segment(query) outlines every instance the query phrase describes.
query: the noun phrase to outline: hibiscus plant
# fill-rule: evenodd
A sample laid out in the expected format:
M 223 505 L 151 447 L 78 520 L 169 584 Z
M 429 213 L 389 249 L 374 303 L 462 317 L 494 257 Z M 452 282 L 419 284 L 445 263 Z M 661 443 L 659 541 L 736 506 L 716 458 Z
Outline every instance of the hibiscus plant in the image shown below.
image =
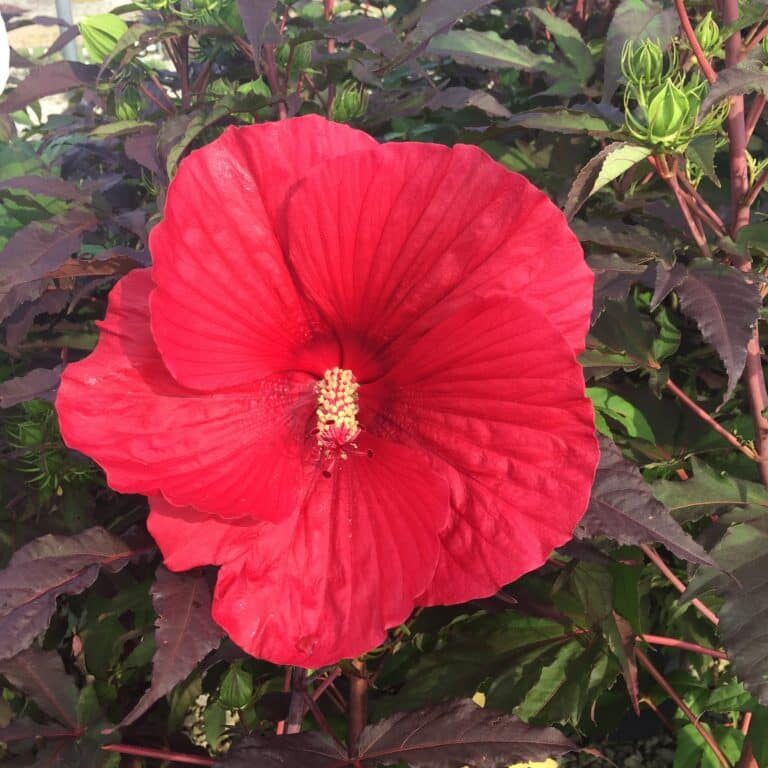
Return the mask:
M 0 763 L 11 766 L 345 768 L 622 764 L 616 744 L 656 740 L 649 764 L 689 768 L 768 768 L 768 406 L 763 359 L 768 265 L 768 130 L 762 120 L 768 93 L 768 9 L 758 0 L 523 3 L 510 0 L 138 0 L 70 23 L 40 14 L 38 4 L 1 5 L 0 85 Z M 25 29 L 51 32 L 46 49 L 23 48 Z

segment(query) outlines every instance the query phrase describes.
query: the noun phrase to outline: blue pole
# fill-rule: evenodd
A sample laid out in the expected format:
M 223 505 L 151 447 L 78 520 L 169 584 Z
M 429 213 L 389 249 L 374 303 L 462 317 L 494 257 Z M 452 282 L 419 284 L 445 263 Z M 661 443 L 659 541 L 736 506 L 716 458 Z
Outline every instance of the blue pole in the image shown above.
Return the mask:
M 71 4 L 71 0 L 55 0 L 57 17 L 71 26 L 73 23 L 73 17 Z M 70 41 L 63 49 L 63 55 L 66 60 L 75 61 L 78 59 L 76 45 L 74 41 Z

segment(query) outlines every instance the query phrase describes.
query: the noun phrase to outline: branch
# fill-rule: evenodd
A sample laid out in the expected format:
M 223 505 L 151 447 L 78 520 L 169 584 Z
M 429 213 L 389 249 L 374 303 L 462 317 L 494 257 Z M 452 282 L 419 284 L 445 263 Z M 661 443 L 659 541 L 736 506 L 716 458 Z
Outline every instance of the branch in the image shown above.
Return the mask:
M 701 69 L 707 80 L 712 84 L 716 81 L 717 75 L 703 51 L 692 26 L 684 4 L 684 0 L 675 0 L 675 5 L 680 21 L 682 28 Z
M 139 747 L 121 744 L 102 745 L 102 751 L 114 752 L 119 754 L 150 758 L 165 762 L 176 762 L 190 765 L 205 766 L 214 766 L 214 760 L 208 758 L 156 749 Z
M 652 547 L 641 543 L 640 548 L 674 587 L 682 594 L 686 589 L 685 584 L 676 576 Z M 690 602 L 707 619 L 716 626 L 719 624 L 719 618 L 709 608 L 696 598 Z
M 736 436 L 721 425 L 708 413 L 698 405 L 681 389 L 670 379 L 668 379 L 666 386 L 677 398 L 730 444 L 751 460 L 757 461 L 758 457 L 755 451 L 747 445 L 742 444 Z
M 701 724 L 699 720 L 665 678 L 640 649 L 635 648 L 635 657 L 657 683 L 676 704 L 699 733 L 715 755 L 722 768 L 732 768 L 731 764 L 720 748 L 710 732 Z
M 709 648 L 693 643 L 673 638 L 648 634 L 642 634 L 637 637 L 649 644 L 677 648 L 709 656 L 713 658 L 724 660 L 728 660 L 729 656 L 725 652 Z
M 348 753 L 350 758 L 355 759 L 359 754 L 359 742 L 361 734 L 367 721 L 367 702 L 368 682 L 364 662 L 356 659 L 353 663 L 356 674 L 350 675 L 349 682 L 350 689 L 349 696 L 348 741 Z

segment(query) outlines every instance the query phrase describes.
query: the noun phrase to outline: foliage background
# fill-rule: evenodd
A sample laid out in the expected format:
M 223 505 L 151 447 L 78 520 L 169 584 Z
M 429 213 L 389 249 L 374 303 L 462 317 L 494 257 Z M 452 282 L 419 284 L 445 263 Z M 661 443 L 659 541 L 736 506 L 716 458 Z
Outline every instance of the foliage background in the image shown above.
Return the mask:
M 0 730 L 2 764 L 45 766 L 155 766 L 174 759 L 193 764 L 303 766 L 405 764 L 396 744 L 417 725 L 434 720 L 436 738 L 410 764 L 488 766 L 635 739 L 672 744 L 663 759 L 676 768 L 768 765 L 768 508 L 761 333 L 768 258 L 762 110 L 768 90 L 761 40 L 768 27 L 768 7 L 757 0 L 684 9 L 653 0 L 574 2 L 539 6 L 508 0 L 337 0 L 141 0 L 62 32 L 47 51 L 11 51 L 14 76 L 0 103 Z M 120 275 L 149 262 L 147 232 L 158 219 L 168 184 L 185 153 L 213 139 L 226 127 L 311 112 L 355 124 L 381 140 L 476 144 L 544 189 L 565 209 L 596 274 L 594 320 L 583 361 L 602 436 L 602 460 L 587 517 L 574 540 L 540 569 L 487 600 L 421 611 L 360 664 L 300 673 L 244 657 L 208 619 L 211 573 L 169 574 L 145 531 L 146 501 L 112 493 L 93 464 L 62 446 L 51 404 L 62 366 L 92 349 L 109 288 Z M 684 106 L 673 93 L 652 115 L 621 69 L 622 51 L 627 40 L 651 40 L 666 52 L 663 77 L 686 94 Z M 326 738 L 349 736 L 348 712 L 363 701 L 395 746 L 384 756 L 365 751 L 373 731 L 364 731 L 357 763 Z M 695 25 L 710 9 L 721 24 L 702 55 L 719 72 L 712 88 L 679 23 L 690 16 Z M 58 22 L 0 4 L 9 29 Z M 484 738 L 483 757 L 456 742 L 461 729 Z M 66 106 L 43 117 L 39 99 L 63 93 Z M 86 63 L 66 62 L 59 52 L 76 39 Z M 601 761 L 592 751 L 563 758 L 586 765 Z M 455 702 L 473 697 L 487 709 Z M 301 736 L 268 736 L 302 729 Z

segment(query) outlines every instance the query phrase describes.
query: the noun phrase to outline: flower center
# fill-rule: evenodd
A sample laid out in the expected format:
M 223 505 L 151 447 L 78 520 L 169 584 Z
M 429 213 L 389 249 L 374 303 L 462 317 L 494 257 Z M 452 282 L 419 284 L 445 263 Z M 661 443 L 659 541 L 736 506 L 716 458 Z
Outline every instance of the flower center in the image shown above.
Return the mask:
M 351 370 L 336 367 L 325 371 L 322 379 L 315 385 L 318 406 L 316 410 L 317 420 L 315 431 L 322 458 L 330 463 L 330 470 L 338 457 L 346 461 L 349 451 L 357 448 L 355 442 L 361 431 L 357 418 L 359 409 L 358 400 L 359 386 Z

